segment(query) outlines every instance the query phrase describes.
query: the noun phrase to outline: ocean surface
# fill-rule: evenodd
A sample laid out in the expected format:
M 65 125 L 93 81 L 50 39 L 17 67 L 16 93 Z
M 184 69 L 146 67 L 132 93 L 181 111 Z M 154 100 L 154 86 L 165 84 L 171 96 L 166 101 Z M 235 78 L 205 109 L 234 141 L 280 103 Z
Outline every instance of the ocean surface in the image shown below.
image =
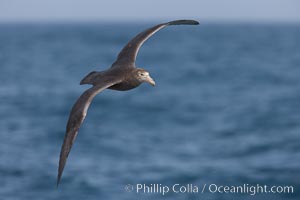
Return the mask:
M 204 23 L 199 26 L 174 26 L 165 28 L 156 34 L 143 45 L 138 56 L 137 65 L 148 70 L 157 83 L 155 87 L 146 84 L 127 92 L 106 90 L 95 97 L 68 159 L 60 186 L 55 188 L 59 155 L 65 132 L 65 128 L 72 105 L 88 85 L 80 86 L 79 82 L 88 72 L 104 70 L 112 64 L 121 49 L 135 34 L 157 23 L 148 23 L 135 23 L 41 24 L 0 24 L 0 199 L 9 200 L 101 199 L 116 200 L 151 199 L 170 199 L 174 200 L 189 199 L 221 200 L 244 199 L 300 199 L 300 24 L 232 24 Z M 278 192 L 255 192 L 252 188 L 257 186 L 276 187 Z M 239 186 L 249 190 L 237 192 L 231 190 Z M 285 186 L 293 186 L 293 192 L 282 191 Z M 154 191 L 169 187 L 169 192 Z M 226 185 L 231 191 L 223 190 Z M 187 191 L 190 185 L 193 191 Z

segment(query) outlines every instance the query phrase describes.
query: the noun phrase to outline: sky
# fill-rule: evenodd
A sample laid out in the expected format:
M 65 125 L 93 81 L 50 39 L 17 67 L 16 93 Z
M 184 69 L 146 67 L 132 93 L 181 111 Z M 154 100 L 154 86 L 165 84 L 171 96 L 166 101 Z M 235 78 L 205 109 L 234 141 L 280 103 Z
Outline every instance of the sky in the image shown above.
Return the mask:
M 56 0 L 0 0 L 0 22 L 45 21 L 142 21 L 161 20 L 185 18 L 193 18 L 201 21 L 205 20 L 212 21 L 239 21 L 262 22 L 293 22 L 300 23 L 300 0 L 146 0 Z

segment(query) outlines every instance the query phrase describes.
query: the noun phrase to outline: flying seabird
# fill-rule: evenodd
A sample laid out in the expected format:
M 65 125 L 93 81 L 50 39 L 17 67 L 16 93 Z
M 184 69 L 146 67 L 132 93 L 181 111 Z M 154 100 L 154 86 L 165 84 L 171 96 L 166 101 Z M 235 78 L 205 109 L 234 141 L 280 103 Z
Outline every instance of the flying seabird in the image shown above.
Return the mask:
M 176 20 L 170 22 L 159 24 L 140 33 L 131 40 L 120 52 L 116 60 L 108 70 L 99 72 L 93 71 L 81 80 L 80 84 L 90 84 L 94 86 L 85 91 L 78 99 L 73 106 L 67 123 L 66 132 L 64 140 L 61 149 L 59 163 L 57 181 L 57 187 L 60 181 L 64 167 L 70 151 L 78 133 L 80 127 L 87 114 L 87 111 L 91 102 L 96 95 L 105 89 L 108 89 L 124 91 L 138 87 L 141 83 L 146 82 L 154 86 L 155 82 L 151 77 L 148 71 L 136 67 L 135 62 L 137 54 L 142 44 L 149 38 L 158 31 L 163 28 L 170 25 L 198 25 L 200 22 L 193 20 Z

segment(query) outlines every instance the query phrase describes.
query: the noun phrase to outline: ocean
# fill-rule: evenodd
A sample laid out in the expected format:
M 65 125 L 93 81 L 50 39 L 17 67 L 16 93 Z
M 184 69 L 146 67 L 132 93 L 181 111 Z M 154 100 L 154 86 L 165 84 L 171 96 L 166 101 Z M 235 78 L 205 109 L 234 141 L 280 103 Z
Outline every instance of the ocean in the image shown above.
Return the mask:
M 56 180 L 59 155 L 65 132 L 65 128 L 72 105 L 88 85 L 80 86 L 79 81 L 92 70 L 100 71 L 109 68 L 124 45 L 139 32 L 155 24 L 151 23 L 83 23 L 57 24 L 53 23 L 1 24 L 0 29 L 0 172 L 0 199 L 9 200 L 27 199 L 38 200 L 70 199 L 74 200 L 91 199 L 129 200 L 136 199 L 170 199 L 174 200 L 189 199 L 221 200 L 244 199 L 287 199 L 296 200 L 300 198 L 300 24 L 204 23 L 198 26 L 170 26 L 157 33 L 142 46 L 137 59 L 137 66 L 147 69 L 156 82 L 155 88 L 145 83 L 135 89 L 125 92 L 106 90 L 96 96 L 75 142 L 64 171 L 60 185 L 56 189 Z

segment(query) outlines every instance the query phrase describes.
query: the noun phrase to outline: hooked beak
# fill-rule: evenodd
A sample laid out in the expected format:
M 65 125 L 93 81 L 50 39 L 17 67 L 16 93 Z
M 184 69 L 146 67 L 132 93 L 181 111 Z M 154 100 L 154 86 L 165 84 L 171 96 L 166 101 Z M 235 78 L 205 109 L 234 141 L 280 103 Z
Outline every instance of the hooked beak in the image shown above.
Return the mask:
M 149 75 L 146 80 L 146 82 L 147 82 L 153 86 L 155 86 L 155 82 Z

